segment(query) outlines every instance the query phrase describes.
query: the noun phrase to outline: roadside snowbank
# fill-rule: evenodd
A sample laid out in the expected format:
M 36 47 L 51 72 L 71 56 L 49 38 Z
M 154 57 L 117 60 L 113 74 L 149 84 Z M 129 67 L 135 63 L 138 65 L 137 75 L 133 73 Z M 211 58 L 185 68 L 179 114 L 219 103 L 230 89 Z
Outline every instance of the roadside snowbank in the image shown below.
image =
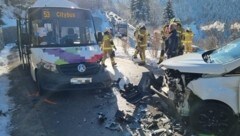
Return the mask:
M 0 51 L 0 86 L 0 136 L 10 136 L 9 127 L 10 129 L 10 122 L 11 116 L 9 113 L 10 110 L 12 106 L 10 99 L 7 94 L 9 89 L 10 80 L 8 78 L 6 74 L 8 73 L 8 66 L 7 68 L 8 62 L 7 57 L 10 53 L 10 49 L 15 45 L 11 44 L 10 45 L 6 45 L 3 50 Z

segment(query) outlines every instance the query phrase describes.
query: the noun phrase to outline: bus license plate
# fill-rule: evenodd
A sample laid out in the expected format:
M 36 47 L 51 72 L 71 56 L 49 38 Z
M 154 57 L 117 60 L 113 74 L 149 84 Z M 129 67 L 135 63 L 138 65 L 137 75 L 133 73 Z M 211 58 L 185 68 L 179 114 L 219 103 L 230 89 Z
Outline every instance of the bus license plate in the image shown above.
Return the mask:
M 73 78 L 69 81 L 73 84 L 84 84 L 91 83 L 92 82 L 92 78 Z

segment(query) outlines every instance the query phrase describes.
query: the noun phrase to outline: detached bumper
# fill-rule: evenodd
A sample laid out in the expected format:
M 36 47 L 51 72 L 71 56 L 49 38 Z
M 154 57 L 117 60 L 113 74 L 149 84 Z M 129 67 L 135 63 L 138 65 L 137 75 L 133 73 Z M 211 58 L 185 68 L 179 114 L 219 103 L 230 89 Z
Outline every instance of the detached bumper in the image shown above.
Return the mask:
M 42 68 L 38 70 L 38 75 L 42 89 L 52 92 L 65 91 L 69 91 L 73 90 L 77 91 L 84 90 L 89 90 L 96 89 L 107 88 L 111 86 L 112 80 L 109 73 L 103 69 L 100 70 L 97 74 L 89 76 L 80 76 L 82 77 L 76 76 L 68 76 L 63 74 L 57 73 L 52 72 Z M 73 79 L 74 78 L 91 78 L 91 83 L 80 83 L 82 84 L 71 83 L 71 79 Z

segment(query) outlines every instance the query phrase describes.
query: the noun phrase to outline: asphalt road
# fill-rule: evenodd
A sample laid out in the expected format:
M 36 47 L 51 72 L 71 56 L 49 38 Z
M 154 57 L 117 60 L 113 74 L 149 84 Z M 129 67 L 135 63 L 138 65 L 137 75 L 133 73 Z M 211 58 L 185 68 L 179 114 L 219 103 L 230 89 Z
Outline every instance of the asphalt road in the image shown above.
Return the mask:
M 9 64 L 10 71 L 8 76 L 11 82 L 10 85 L 9 95 L 15 105 L 12 114 L 12 126 L 11 135 L 14 136 L 129 136 L 135 134 L 134 129 L 130 129 L 126 124 L 121 124 L 113 130 L 106 128 L 110 124 L 115 121 L 115 115 L 117 110 L 124 111 L 125 113 L 138 115 L 138 113 L 135 106 L 128 103 L 120 95 L 116 90 L 112 89 L 104 90 L 68 91 L 56 93 L 46 96 L 39 96 L 37 93 L 38 91 L 35 84 L 32 80 L 28 71 L 22 69 L 15 51 L 15 53 L 8 57 L 11 60 Z M 140 67 L 132 62 L 131 60 L 118 58 L 116 60 L 118 65 L 115 69 L 110 66 L 106 67 L 112 75 L 114 80 L 121 78 L 120 87 L 129 82 L 137 85 L 142 77 L 142 73 L 148 71 L 149 67 Z M 166 104 L 166 100 L 163 98 L 154 96 L 149 99 L 146 99 L 148 109 L 147 111 L 153 113 L 154 110 L 159 110 L 163 113 L 169 113 L 170 109 Z M 106 120 L 104 123 L 100 123 L 98 119 L 98 113 L 102 113 L 106 116 Z M 231 135 L 239 135 L 239 129 Z M 110 63 L 109 59 L 107 63 L 108 64 Z M 171 120 L 176 120 L 172 118 Z
M 20 66 L 17 58 L 16 60 L 11 62 L 10 67 L 9 79 L 11 80 L 11 85 L 9 93 L 15 104 L 15 109 L 12 114 L 12 136 L 117 136 L 130 135 L 131 131 L 127 130 L 125 126 L 121 126 L 119 131 L 111 130 L 105 127 L 114 122 L 115 114 L 118 109 L 125 110 L 131 110 L 127 107 L 126 102 L 117 96 L 117 92 L 114 93 L 112 89 L 104 90 L 68 91 L 52 94 L 48 96 L 38 96 L 36 86 L 32 80 L 28 71 L 22 69 L 21 64 Z M 141 76 L 141 72 L 148 70 L 145 68 L 140 68 L 129 60 L 124 60 L 118 59 L 118 67 L 113 69 L 110 65 L 108 68 L 113 75 L 113 78 L 116 79 L 120 77 L 127 82 L 131 80 L 137 84 Z M 104 123 L 100 123 L 98 119 L 98 113 L 102 113 L 108 118 Z M 132 67 L 138 67 L 133 74 L 130 70 L 126 70 L 126 65 Z M 123 75 L 129 75 L 130 79 L 125 77 Z M 121 72 L 125 69 L 124 73 Z
M 26 72 L 22 71 L 21 67 L 17 67 L 10 72 L 11 85 L 10 96 L 12 96 L 17 108 L 13 114 L 13 121 L 14 127 L 12 135 L 17 136 L 73 136 L 93 136 L 97 135 L 101 136 L 112 135 L 122 135 L 122 133 L 109 130 L 105 128 L 104 124 L 100 125 L 97 118 L 98 117 L 98 113 L 103 112 L 106 116 L 110 118 L 114 116 L 114 112 L 118 109 L 115 98 L 111 90 L 93 90 L 74 92 L 63 92 L 52 94 L 51 96 L 45 97 L 37 96 L 37 92 L 36 87 L 34 83 Z

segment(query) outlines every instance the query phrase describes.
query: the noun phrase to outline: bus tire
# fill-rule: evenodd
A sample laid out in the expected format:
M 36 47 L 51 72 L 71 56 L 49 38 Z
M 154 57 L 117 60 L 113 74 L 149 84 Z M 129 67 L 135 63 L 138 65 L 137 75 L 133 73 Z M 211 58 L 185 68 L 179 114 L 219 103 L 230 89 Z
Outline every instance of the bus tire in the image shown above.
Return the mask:
M 46 92 L 42 87 L 41 82 L 39 78 L 38 72 L 36 71 L 35 73 L 36 77 L 36 81 L 37 89 L 39 93 L 40 96 L 44 95 Z

